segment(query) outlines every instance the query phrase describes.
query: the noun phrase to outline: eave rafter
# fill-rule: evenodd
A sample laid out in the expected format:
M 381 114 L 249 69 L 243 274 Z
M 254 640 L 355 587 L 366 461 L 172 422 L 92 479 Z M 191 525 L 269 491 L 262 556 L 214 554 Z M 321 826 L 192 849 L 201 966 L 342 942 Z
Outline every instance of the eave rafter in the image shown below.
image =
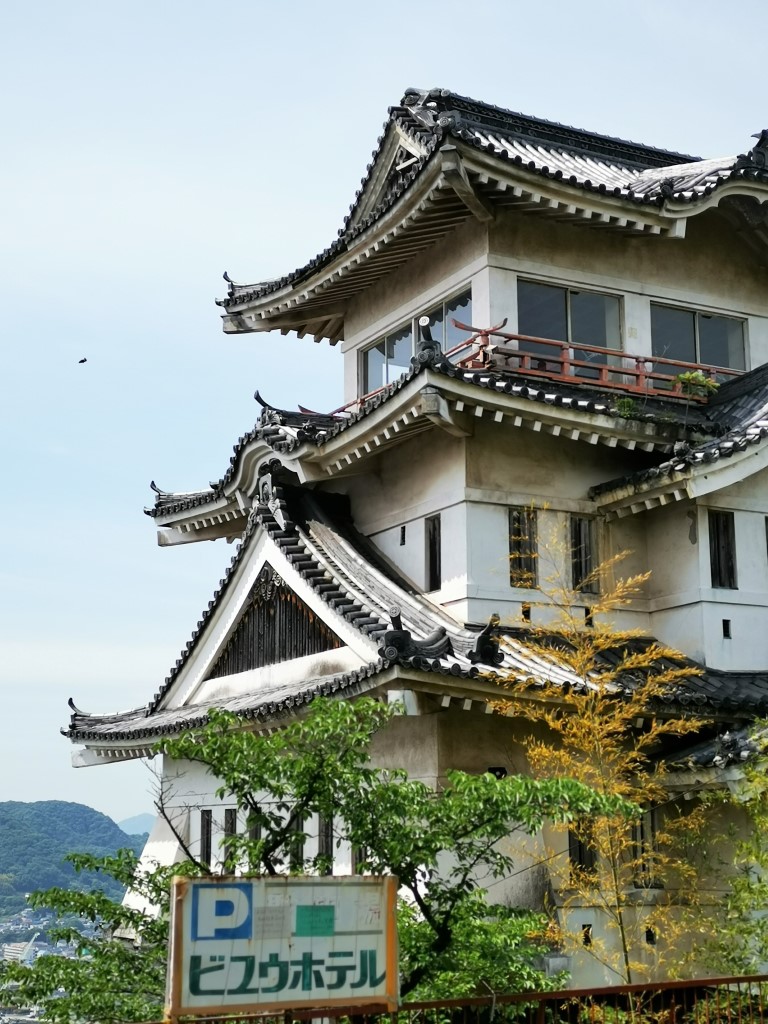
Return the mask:
M 290 329 L 336 344 L 343 336 L 343 316 L 347 300 L 383 275 L 408 261 L 472 216 L 484 223 L 493 220 L 500 208 L 514 208 L 523 212 L 538 213 L 578 225 L 618 230 L 622 233 L 683 238 L 690 207 L 682 203 L 678 209 L 639 204 L 628 199 L 592 191 L 565 182 L 547 178 L 510 163 L 506 163 L 459 143 L 443 146 L 416 180 L 385 214 L 353 240 L 335 259 L 299 283 L 287 285 L 264 296 L 230 303 L 223 319 L 224 332 L 233 334 L 279 330 L 286 334 Z

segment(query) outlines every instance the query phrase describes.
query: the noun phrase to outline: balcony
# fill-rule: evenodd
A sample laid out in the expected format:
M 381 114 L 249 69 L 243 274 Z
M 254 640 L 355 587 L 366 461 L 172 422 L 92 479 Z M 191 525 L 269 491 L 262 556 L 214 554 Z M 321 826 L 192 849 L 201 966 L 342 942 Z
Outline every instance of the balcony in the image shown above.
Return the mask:
M 706 397 L 691 393 L 680 375 L 698 372 L 719 383 L 741 375 L 744 371 L 647 355 L 635 355 L 622 351 L 581 344 L 577 347 L 562 341 L 504 332 L 501 327 L 483 330 L 454 321 L 456 327 L 469 333 L 469 337 L 447 353 L 447 357 L 462 369 L 509 373 L 577 385 L 620 391 L 632 395 L 654 396 L 697 402 L 706 401 Z

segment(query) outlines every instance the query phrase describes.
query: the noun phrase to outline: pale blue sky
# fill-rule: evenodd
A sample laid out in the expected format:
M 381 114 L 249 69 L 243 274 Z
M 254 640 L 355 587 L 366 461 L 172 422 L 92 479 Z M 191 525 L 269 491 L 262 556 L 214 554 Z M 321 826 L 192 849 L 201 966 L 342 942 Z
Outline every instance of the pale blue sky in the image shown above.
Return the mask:
M 223 542 L 160 551 L 142 506 L 151 503 L 150 478 L 166 489 L 194 489 L 223 474 L 236 439 L 256 420 L 255 387 L 275 404 L 329 409 L 341 401 L 341 358 L 326 345 L 275 336 L 223 337 L 214 298 L 224 293 L 223 271 L 244 282 L 272 277 L 299 266 L 333 240 L 365 170 L 390 105 L 411 85 L 446 88 L 531 114 L 702 156 L 743 152 L 768 121 L 763 54 L 768 8 L 762 1 L 618 4 L 591 0 L 537 4 L 490 0 L 399 4 L 170 0 L 25 0 L 0 0 L 0 307 L 2 311 L 2 444 L 0 800 L 65 799 L 88 803 L 118 818 L 151 809 L 150 777 L 135 765 L 71 770 L 70 747 L 57 730 L 68 721 L 67 696 L 88 711 L 114 711 L 144 704 L 162 683 L 234 552 Z

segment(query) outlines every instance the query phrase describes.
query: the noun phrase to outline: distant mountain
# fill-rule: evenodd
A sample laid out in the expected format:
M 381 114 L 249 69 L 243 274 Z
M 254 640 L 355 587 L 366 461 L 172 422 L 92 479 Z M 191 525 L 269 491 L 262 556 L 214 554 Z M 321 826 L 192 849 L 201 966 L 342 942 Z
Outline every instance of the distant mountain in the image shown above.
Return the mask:
M 26 906 L 25 894 L 31 891 L 53 887 L 89 889 L 98 887 L 117 899 L 123 894 L 118 885 L 100 876 L 77 874 L 70 864 L 64 862 L 65 854 L 72 852 L 85 852 L 104 856 L 126 847 L 140 852 L 143 844 L 141 837 L 128 835 L 109 817 L 85 805 L 60 801 L 26 802 L 0 802 L 0 918 L 19 912 Z
M 134 816 L 117 823 L 119 826 L 127 835 L 142 835 L 150 832 L 155 822 L 155 816 L 147 813 Z

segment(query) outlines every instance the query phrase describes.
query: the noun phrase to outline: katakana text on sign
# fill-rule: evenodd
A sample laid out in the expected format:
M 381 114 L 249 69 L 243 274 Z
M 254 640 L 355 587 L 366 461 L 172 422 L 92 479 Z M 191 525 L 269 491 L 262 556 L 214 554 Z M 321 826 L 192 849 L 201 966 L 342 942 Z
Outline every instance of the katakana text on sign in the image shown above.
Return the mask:
M 341 878 L 267 878 L 177 879 L 174 884 L 168 993 L 170 1015 L 236 1010 L 383 1003 L 394 1010 L 397 1000 L 397 951 L 395 921 L 396 879 L 352 876 Z

